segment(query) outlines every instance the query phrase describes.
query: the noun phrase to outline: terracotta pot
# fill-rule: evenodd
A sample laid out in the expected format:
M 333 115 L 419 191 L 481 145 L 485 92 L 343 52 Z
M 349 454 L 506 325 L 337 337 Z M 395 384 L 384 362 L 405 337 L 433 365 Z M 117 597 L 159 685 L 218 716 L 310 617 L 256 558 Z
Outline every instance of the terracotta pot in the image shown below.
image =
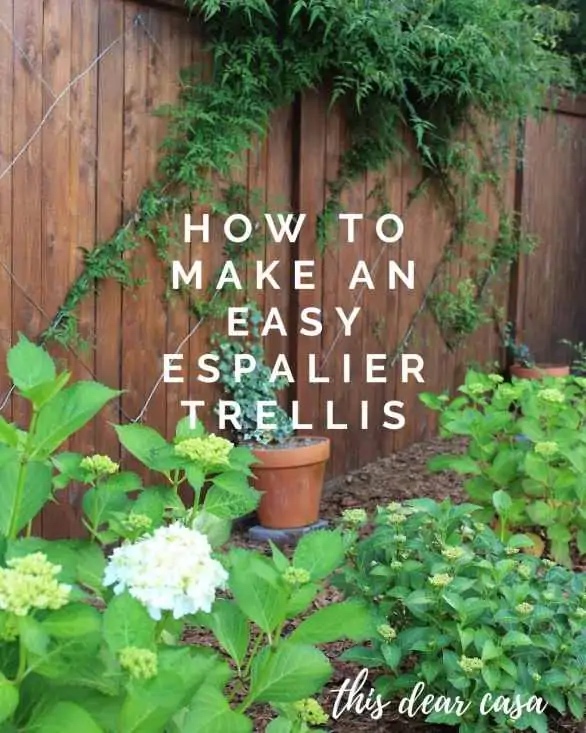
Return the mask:
M 560 365 L 538 364 L 533 367 L 525 367 L 518 364 L 514 364 L 510 366 L 510 374 L 515 377 L 527 379 L 540 379 L 547 376 L 560 377 L 570 376 L 570 365 Z
M 261 463 L 251 466 L 255 476 L 254 487 L 263 493 L 258 509 L 258 514 L 261 526 L 272 529 L 283 529 L 304 527 L 315 523 L 319 518 L 320 503 L 323 487 L 326 464 L 330 456 L 330 439 L 322 437 L 312 437 L 312 442 L 305 445 L 295 445 L 272 448 L 255 447 L 251 450 Z

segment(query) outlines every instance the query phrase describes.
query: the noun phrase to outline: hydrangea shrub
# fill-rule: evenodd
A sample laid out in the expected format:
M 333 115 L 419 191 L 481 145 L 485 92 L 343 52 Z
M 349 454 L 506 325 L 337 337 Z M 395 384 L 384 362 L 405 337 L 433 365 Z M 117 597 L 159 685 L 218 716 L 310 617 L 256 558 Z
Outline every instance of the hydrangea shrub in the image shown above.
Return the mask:
M 461 733 L 494 733 L 516 729 L 548 733 L 547 713 L 555 711 L 578 720 L 584 720 L 586 685 L 583 662 L 586 657 L 586 576 L 545 559 L 540 559 L 521 551 L 529 543 L 524 535 L 514 535 L 504 542 L 489 527 L 474 520 L 476 505 L 453 505 L 447 500 L 439 504 L 427 498 L 379 508 L 372 519 L 372 531 L 359 537 L 356 515 L 344 516 L 347 563 L 334 581 L 347 597 L 368 602 L 376 629 L 368 644 L 349 649 L 342 657 L 374 671 L 376 689 L 386 700 L 409 696 L 417 684 L 425 684 L 425 694 L 463 699 L 471 704 L 465 714 L 432 713 L 426 721 L 457 726 Z M 485 696 L 519 696 L 522 705 L 532 696 L 540 697 L 550 708 L 543 713 L 523 711 L 517 717 L 500 712 L 480 715 L 480 703 Z
M 579 553 L 586 554 L 586 377 L 548 378 L 541 380 L 515 380 L 508 384 L 498 375 L 470 371 L 454 400 L 445 395 L 422 394 L 421 399 L 428 407 L 439 412 L 442 437 L 467 439 L 464 455 L 444 455 L 433 458 L 430 463 L 431 470 L 453 470 L 466 477 L 464 487 L 471 500 L 485 507 L 483 518 L 487 520 L 496 514 L 504 537 L 510 529 L 542 528 L 550 542 L 552 553 L 557 561 L 570 564 L 570 545 L 575 540 Z
M 58 449 L 116 393 L 90 381 L 67 387 L 69 374 L 58 375 L 47 353 L 24 339 L 8 353 L 9 372 L 19 393 L 32 403 L 32 418 L 27 431 L 0 419 L 0 482 L 3 492 L 0 514 L 0 726 L 1 732 L 34 731 L 38 733 L 214 733 L 252 733 L 254 705 L 271 704 L 274 714 L 268 733 L 305 733 L 325 725 L 328 717 L 314 698 L 332 674 L 331 664 L 316 645 L 344 637 L 358 641 L 369 637 L 372 621 L 366 604 L 355 600 L 314 611 L 312 603 L 328 578 L 344 559 L 344 543 L 340 531 L 320 531 L 304 537 L 289 560 L 274 546 L 271 557 L 241 549 L 223 550 L 225 523 L 254 507 L 258 497 L 248 484 L 253 459 L 250 451 L 181 421 L 171 442 L 143 424 L 116 428 L 124 448 L 161 479 L 161 485 L 144 486 L 136 473 L 125 471 L 106 455 L 83 456 Z M 76 540 L 46 540 L 32 535 L 31 522 L 47 502 L 73 482 L 86 486 L 82 507 L 88 538 Z M 204 645 L 185 640 L 193 631 L 209 635 Z M 190 487 L 193 506 L 185 505 L 179 493 Z M 292 633 L 289 625 L 303 614 Z

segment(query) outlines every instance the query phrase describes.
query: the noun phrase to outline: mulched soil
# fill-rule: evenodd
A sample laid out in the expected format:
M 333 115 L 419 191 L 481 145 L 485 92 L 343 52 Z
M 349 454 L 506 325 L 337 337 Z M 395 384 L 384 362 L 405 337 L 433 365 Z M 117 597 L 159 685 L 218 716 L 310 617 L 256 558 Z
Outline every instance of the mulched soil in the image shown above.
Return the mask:
M 431 475 L 425 466 L 433 455 L 446 452 L 455 453 L 463 449 L 464 444 L 437 440 L 415 445 L 404 451 L 380 460 L 330 482 L 326 487 L 322 507 L 322 518 L 336 520 L 344 509 L 360 506 L 371 512 L 378 505 L 423 496 L 441 500 L 447 497 L 458 503 L 464 500 L 460 476 L 447 472 Z M 372 721 L 367 712 L 359 717 L 354 711 L 344 713 L 338 720 L 330 722 L 330 729 L 335 733 L 377 733 L 384 731 L 405 733 L 454 733 L 457 728 L 427 724 L 421 720 L 404 718 L 397 714 L 396 703 L 385 709 L 382 720 Z M 330 714 L 336 697 L 334 692 L 347 678 L 354 679 L 361 670 L 360 666 L 338 661 L 339 655 L 352 644 L 346 642 L 326 645 L 322 647 L 334 666 L 334 675 L 320 699 L 325 710 Z M 549 729 L 551 733 L 586 733 L 586 726 L 561 719 L 551 719 Z M 264 733 L 268 721 L 275 715 L 266 708 L 260 707 L 255 712 L 255 733 Z M 246 530 L 236 530 L 233 544 L 266 551 L 266 546 L 249 541 Z M 340 600 L 339 593 L 333 588 L 327 588 L 315 601 L 314 609 Z M 188 638 L 194 643 L 211 643 L 211 637 L 197 632 Z M 579 561 L 576 553 L 576 565 L 582 570 L 586 569 Z M 370 686 L 367 681 L 364 690 L 367 694 Z

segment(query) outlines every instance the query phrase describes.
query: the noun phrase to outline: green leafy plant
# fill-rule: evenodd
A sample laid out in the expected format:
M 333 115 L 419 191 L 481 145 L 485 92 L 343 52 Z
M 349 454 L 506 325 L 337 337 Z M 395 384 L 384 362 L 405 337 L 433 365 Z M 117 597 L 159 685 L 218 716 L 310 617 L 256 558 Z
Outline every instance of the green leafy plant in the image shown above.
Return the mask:
M 440 413 L 441 436 L 465 438 L 467 442 L 463 455 L 443 455 L 433 458 L 429 465 L 432 470 L 452 470 L 465 476 L 464 488 L 472 500 L 484 506 L 483 519 L 488 520 L 497 513 L 503 538 L 513 528 L 538 526 L 547 534 L 554 559 L 564 563 L 570 563 L 570 543 L 575 540 L 580 553 L 586 553 L 586 383 L 584 378 L 552 378 L 541 380 L 514 380 L 512 384 L 504 383 L 502 376 L 469 371 L 458 395 L 451 401 L 447 395 L 421 394 L 421 399 L 427 406 Z
M 429 499 L 418 499 L 378 508 L 372 520 L 373 528 L 358 542 L 355 531 L 348 531 L 348 561 L 334 581 L 348 597 L 368 601 L 378 629 L 366 646 L 353 647 L 341 657 L 379 673 L 374 685 L 385 700 L 410 694 L 417 684 L 425 685 L 420 700 L 427 694 L 471 703 L 467 710 L 435 711 L 426 717 L 426 722 L 455 725 L 461 733 L 477 733 L 527 729 L 548 733 L 547 716 L 521 707 L 516 718 L 512 706 L 506 712 L 490 710 L 497 696 L 518 697 L 522 706 L 533 696 L 541 697 L 550 707 L 579 721 L 584 719 L 586 684 L 583 673 L 583 661 L 586 650 L 586 577 L 550 562 L 519 553 L 530 542 L 525 536 L 513 535 L 504 542 L 488 527 L 475 521 L 475 505 L 453 505 L 448 499 L 440 504 Z M 479 712 L 485 698 L 485 716 Z
M 278 392 L 288 387 L 290 382 L 284 377 L 279 377 L 271 381 L 271 368 L 265 363 L 264 350 L 260 335 L 260 328 L 264 318 L 255 303 L 248 303 L 248 336 L 243 341 L 217 334 L 214 338 L 214 353 L 219 360 L 220 383 L 226 396 L 238 404 L 241 413 L 238 419 L 239 428 L 232 428 L 234 439 L 239 443 L 257 443 L 264 444 L 284 442 L 294 434 L 293 421 L 278 403 Z M 258 405 L 263 402 L 273 404 L 271 421 L 276 427 L 270 430 L 259 425 Z M 246 353 L 254 359 L 254 368 L 236 377 L 235 372 L 235 356 Z
M 214 435 L 208 435 L 201 423 L 197 422 L 194 428 L 190 428 L 190 418 L 184 418 L 178 423 L 174 440 L 169 442 L 150 426 L 135 424 L 116 426 L 117 435 L 123 447 L 150 471 L 163 476 L 164 485 L 151 487 L 132 503 L 133 512 L 139 514 L 146 512 L 147 516 L 160 522 L 163 515 L 178 518 L 193 527 L 206 532 L 213 540 L 214 545 L 223 544 L 229 537 L 232 520 L 250 513 L 258 505 L 259 493 L 250 486 L 251 466 L 256 460 L 246 447 L 236 447 L 229 441 Z M 185 504 L 180 495 L 186 497 Z M 113 519 L 118 521 L 115 513 Z
M 289 560 L 274 546 L 271 558 L 241 549 L 218 553 L 218 520 L 233 518 L 254 505 L 258 496 L 247 486 L 252 454 L 181 420 L 172 443 L 146 426 L 133 425 L 116 428 L 123 446 L 147 468 L 165 478 L 164 486 L 143 487 L 137 475 L 121 469 L 109 456 L 58 452 L 61 445 L 117 393 L 95 383 L 77 383 L 67 388 L 68 374 L 57 374 L 53 361 L 43 349 L 22 338 L 8 354 L 8 368 L 18 392 L 31 403 L 31 419 L 28 431 L 0 420 L 0 475 L 4 496 L 0 518 L 0 729 L 6 733 L 25 731 L 76 733 L 182 733 L 253 732 L 252 713 L 256 704 L 271 704 L 276 715 L 268 730 L 284 733 L 304 733 L 325 723 L 328 717 L 313 697 L 331 676 L 331 665 L 316 645 L 341 638 L 364 639 L 371 634 L 370 612 L 359 600 L 313 611 L 311 605 L 328 577 L 344 559 L 344 543 L 340 531 L 322 531 L 304 536 Z M 32 536 L 31 522 L 55 494 L 73 481 L 87 485 L 82 505 L 90 537 L 77 540 L 49 540 Z M 217 646 L 188 644 L 184 638 L 194 630 L 213 635 Z M 193 508 L 185 507 L 178 494 L 184 486 L 192 487 Z M 288 623 L 303 615 L 290 631 Z
M 477 288 L 473 280 L 468 277 L 459 281 L 454 290 L 447 289 L 444 282 L 438 293 L 431 295 L 429 299 L 429 307 L 442 331 L 445 341 L 453 350 L 461 340 L 477 330 L 482 325 L 491 321 L 478 295 Z

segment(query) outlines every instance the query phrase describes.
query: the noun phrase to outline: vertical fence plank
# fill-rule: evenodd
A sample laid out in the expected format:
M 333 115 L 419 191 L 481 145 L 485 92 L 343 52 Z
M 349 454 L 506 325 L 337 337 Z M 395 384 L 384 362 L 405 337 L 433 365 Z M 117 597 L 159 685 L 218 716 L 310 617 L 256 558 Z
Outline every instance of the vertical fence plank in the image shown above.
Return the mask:
M 98 5 L 92 0 L 73 0 L 71 23 L 71 54 L 70 77 L 74 79 L 83 74 L 71 90 L 70 115 L 69 201 L 71 208 L 71 234 L 69 246 L 69 275 L 70 281 L 81 273 L 83 266 L 82 250 L 93 250 L 96 236 L 96 156 L 97 134 L 97 68 L 91 66 L 98 54 Z M 85 342 L 74 365 L 73 379 L 91 379 L 95 371 L 95 297 L 92 293 L 80 306 L 78 311 L 80 336 Z M 94 453 L 96 423 L 92 422 L 70 439 L 71 450 L 87 455 Z M 80 523 L 79 519 L 82 491 L 81 486 L 75 485 L 68 490 L 68 505 L 73 507 L 75 514 L 70 519 L 68 534 L 74 536 L 80 534 Z
M 586 279 L 584 263 L 586 259 L 586 211 L 584 204 L 586 193 L 586 116 L 582 107 L 577 104 L 556 114 L 548 113 L 540 122 L 528 121 L 526 129 L 525 157 L 522 206 L 523 210 L 523 230 L 537 237 L 538 250 L 525 259 L 521 330 L 520 336 L 532 350 L 536 359 L 541 362 L 565 363 L 569 356 L 566 348 L 558 342 L 563 338 L 575 341 L 586 341 L 586 322 L 585 309 L 581 307 Z
M 123 203 L 123 181 L 122 176 L 124 141 L 123 135 L 124 107 L 124 19 L 123 4 L 116 0 L 100 0 L 99 11 L 99 54 L 103 53 L 115 43 L 99 62 L 97 84 L 97 180 L 96 203 L 96 239 L 99 244 L 110 238 L 121 223 Z M 121 285 L 111 280 L 100 284 L 96 302 L 96 343 L 95 366 L 97 379 L 111 388 L 121 388 Z M 118 423 L 120 417 L 118 400 L 99 414 L 96 424 L 96 450 L 109 455 L 116 461 L 119 457 L 119 444 L 110 423 Z
M 315 260 L 315 290 L 300 290 L 291 294 L 293 311 L 297 312 L 306 307 L 321 307 L 321 297 L 324 273 L 328 272 L 328 279 L 334 276 L 317 252 L 316 235 L 316 220 L 323 207 L 324 199 L 326 127 L 326 99 L 314 92 L 309 92 L 303 95 L 301 106 L 299 165 L 299 190 L 294 194 L 299 203 L 299 210 L 306 214 L 306 220 L 298 241 L 294 259 L 301 260 Z M 308 384 L 308 354 L 313 353 L 319 354 L 325 351 L 322 337 L 296 336 L 296 382 L 294 394 L 299 403 L 299 416 L 301 424 L 311 424 L 315 432 L 322 430 L 320 410 L 320 384 Z
M 71 252 L 75 237 L 73 222 L 73 203 L 71 199 L 70 144 L 73 133 L 70 121 L 72 90 L 68 89 L 45 122 L 42 132 L 42 244 L 41 252 L 42 266 L 42 303 L 44 311 L 52 317 L 63 301 L 72 278 L 71 267 Z M 71 3 L 63 3 L 58 0 L 49 0 L 44 5 L 43 48 L 43 61 L 42 72 L 46 85 L 42 87 L 44 115 L 48 113 L 56 98 L 63 93 L 71 81 L 72 8 Z M 59 504 L 48 504 L 43 513 L 43 529 L 47 538 L 58 538 L 74 524 L 75 518 L 69 490 L 58 495 Z M 51 352 L 60 364 L 66 362 L 66 353 L 63 348 L 51 346 Z
M 328 224 L 328 238 L 325 251 L 321 253 L 316 248 L 312 256 L 316 261 L 316 266 L 322 262 L 321 301 L 316 303 L 322 310 L 323 332 L 321 338 L 321 355 L 318 338 L 311 338 L 314 347 L 310 353 L 317 353 L 317 363 L 324 363 L 319 375 L 331 381 L 316 386 L 319 390 L 319 400 L 316 407 L 319 424 L 326 425 L 327 417 L 327 402 L 333 403 L 334 407 L 332 412 L 336 423 L 344 423 L 346 414 L 345 408 L 348 398 L 348 389 L 340 393 L 335 384 L 341 379 L 342 365 L 340 354 L 345 351 L 350 340 L 343 336 L 338 337 L 339 323 L 335 315 L 334 308 L 339 304 L 339 294 L 343 286 L 344 271 L 343 244 L 343 229 L 334 221 Z M 325 183 L 336 180 L 340 162 L 340 153 L 344 144 L 344 132 L 340 110 L 335 108 L 325 113 L 325 170 L 323 175 Z M 331 441 L 331 456 L 328 466 L 329 474 L 336 475 L 343 473 L 345 460 L 343 447 L 346 443 L 344 431 L 330 429 L 327 433 Z M 355 251 L 356 245 L 346 245 L 351 251 Z M 327 201 L 329 192 L 326 186 L 325 196 Z M 306 154 L 311 154 L 309 149 Z
M 13 103 L 14 51 L 12 40 L 4 27 L 0 28 L 0 177 L 0 253 L 0 405 L 10 385 L 4 366 L 7 353 L 12 341 L 12 284 L 10 273 L 12 266 L 12 204 L 13 182 L 12 172 L 9 168 L 13 157 Z M 13 13 L 13 0 L 0 4 L 0 21 L 8 28 L 10 33 L 14 34 Z M 2 414 L 5 419 L 10 419 L 12 415 L 12 404 L 8 401 Z
M 149 84 L 158 90 L 159 78 L 159 62 L 156 58 L 157 49 L 143 28 L 142 22 L 155 35 L 158 31 L 155 13 L 145 7 L 128 5 L 125 10 L 125 30 L 135 27 L 127 37 L 125 64 L 125 139 L 124 162 L 124 196 L 127 207 L 134 207 L 148 182 L 156 141 L 151 117 L 153 96 L 149 89 Z M 144 242 L 141 252 L 139 267 L 136 274 L 146 279 L 145 284 L 133 291 L 124 291 L 123 297 L 122 382 L 128 391 L 123 400 L 124 411 L 132 418 L 137 414 L 158 376 L 161 364 L 159 353 L 162 343 L 161 328 L 164 318 L 161 301 L 161 270 L 153 266 L 153 254 L 149 245 Z M 145 416 L 153 427 L 160 430 L 165 430 L 164 390 L 159 390 L 153 399 Z M 137 12 L 141 13 L 142 23 L 135 22 Z
M 199 40 L 191 27 L 183 16 L 169 14 L 162 30 L 161 49 L 166 55 L 168 69 L 165 78 L 164 99 L 171 101 L 177 97 L 179 86 L 179 70 L 193 66 L 199 54 Z M 191 361 L 191 353 L 192 345 L 190 340 L 184 346 L 183 351 L 184 382 L 166 384 L 166 431 L 168 436 L 173 436 L 177 422 L 186 414 L 180 403 L 189 397 L 189 384 L 186 374 Z M 176 295 L 172 295 L 167 304 L 167 318 L 166 351 L 173 354 L 180 344 L 189 333 L 192 323 L 184 300 Z M 187 272 L 191 263 L 191 244 L 183 244 L 175 251 L 172 258 L 181 260 Z M 182 242 L 183 229 L 180 220 L 178 224 Z
M 26 0 L 14 3 L 14 38 L 28 59 L 22 57 L 20 50 L 14 49 L 13 112 L 13 156 L 23 153 L 13 168 L 12 187 L 12 267 L 14 275 L 12 294 L 12 320 L 13 344 L 21 332 L 33 339 L 46 324 L 39 309 L 41 301 L 42 267 L 41 261 L 42 211 L 41 185 L 42 179 L 41 138 L 38 134 L 33 138 L 43 116 L 43 97 L 41 84 L 33 69 L 42 67 L 43 47 L 43 9 L 40 0 Z M 17 398 L 13 402 L 13 420 L 20 426 L 25 427 L 28 423 L 30 412 L 27 405 Z M 44 522 L 39 518 L 33 527 L 37 533 L 44 529 Z

